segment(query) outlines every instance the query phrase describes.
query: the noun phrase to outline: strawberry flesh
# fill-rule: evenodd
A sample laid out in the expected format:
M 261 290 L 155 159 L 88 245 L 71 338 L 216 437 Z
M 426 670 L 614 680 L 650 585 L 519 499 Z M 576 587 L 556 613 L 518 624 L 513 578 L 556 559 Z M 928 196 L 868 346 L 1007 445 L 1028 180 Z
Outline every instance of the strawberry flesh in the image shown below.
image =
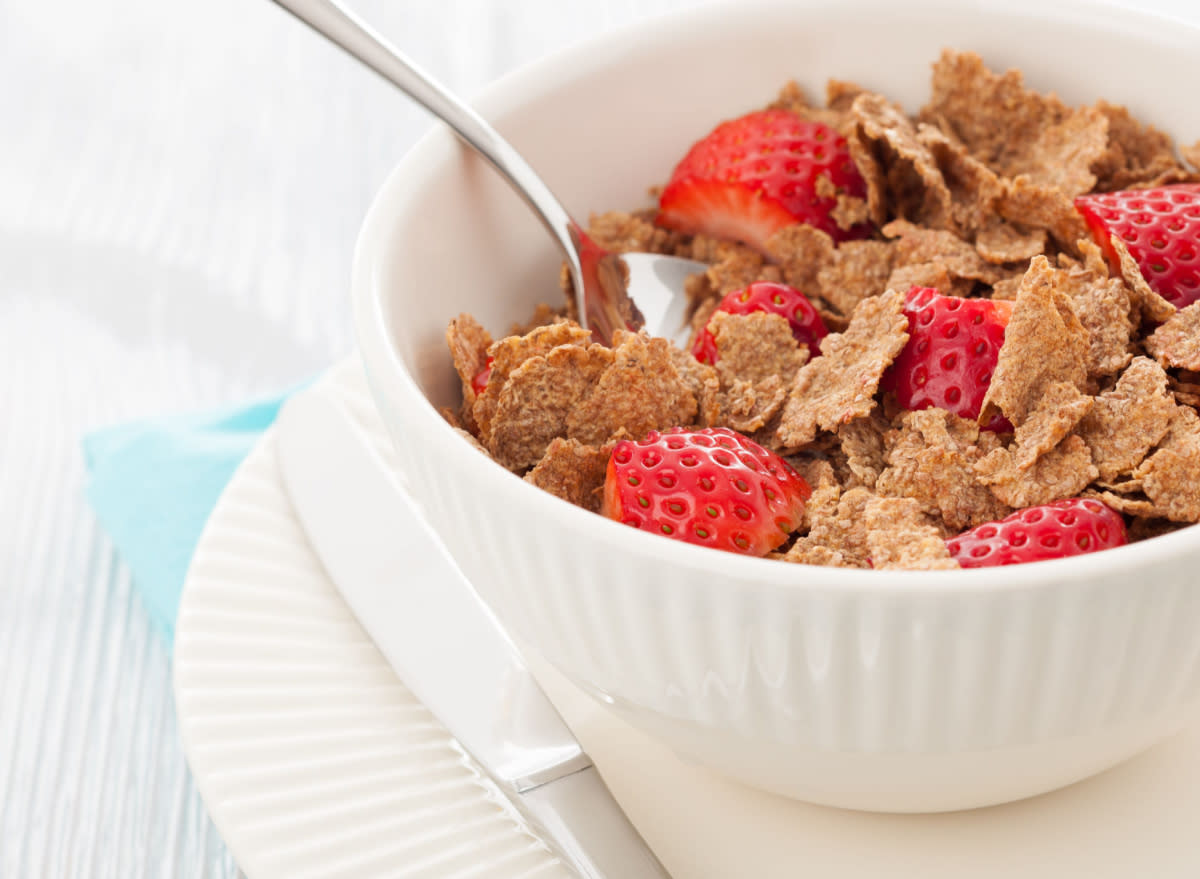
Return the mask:
M 997 566 L 1068 557 L 1126 545 L 1127 537 L 1124 521 L 1120 515 L 1098 500 L 1086 498 L 1073 498 L 1020 510 L 999 521 L 982 524 L 946 541 L 948 550 L 963 568 Z
M 1087 223 L 1094 239 L 1104 252 L 1115 274 L 1120 274 L 1119 260 L 1110 240 L 1112 235 L 1119 237 L 1139 267 L 1146 282 L 1154 291 L 1180 309 L 1200 300 L 1200 184 L 1176 184 L 1156 188 L 1084 195 L 1075 199 L 1075 206 Z
M 984 399 L 997 364 L 1007 325 L 1012 313 L 1012 303 L 1003 300 L 973 299 L 942 295 L 935 288 L 914 287 L 906 294 L 905 311 L 908 318 L 910 338 L 884 377 L 881 387 L 894 393 L 900 406 L 909 410 L 941 408 L 967 419 L 978 419 Z M 1012 425 L 1000 415 L 983 424 L 984 429 L 1000 432 L 1012 431 Z
M 867 187 L 851 158 L 844 138 L 828 125 L 803 119 L 785 110 L 759 111 L 722 124 L 688 150 L 661 194 L 657 222 L 662 226 L 690 234 L 739 240 L 765 253 L 766 241 L 779 229 L 798 222 L 809 223 L 839 241 L 869 236 L 872 228 L 864 223 L 843 230 L 833 217 L 838 193 L 864 199 Z
M 787 319 L 796 342 L 807 347 L 812 358 L 820 355 L 820 341 L 828 332 L 822 319 L 811 303 L 799 290 L 784 284 L 761 281 L 750 284 L 744 289 L 732 291 L 724 297 L 714 312 L 742 315 L 758 312 L 777 314 Z M 691 353 L 702 363 L 715 364 L 719 358 L 714 337 L 707 325 L 697 334 Z
M 685 429 L 676 428 L 666 432 L 650 431 L 642 441 L 622 440 L 615 445 L 608 464 L 602 509 L 604 515 L 634 527 L 697 545 L 760 557 L 781 545 L 801 523 L 811 488 L 783 459 L 744 436 L 726 428 Z
M 493 366 L 494 358 L 488 355 L 484 366 L 472 377 L 471 385 L 472 389 L 477 396 L 482 395 L 486 390 L 489 381 Z

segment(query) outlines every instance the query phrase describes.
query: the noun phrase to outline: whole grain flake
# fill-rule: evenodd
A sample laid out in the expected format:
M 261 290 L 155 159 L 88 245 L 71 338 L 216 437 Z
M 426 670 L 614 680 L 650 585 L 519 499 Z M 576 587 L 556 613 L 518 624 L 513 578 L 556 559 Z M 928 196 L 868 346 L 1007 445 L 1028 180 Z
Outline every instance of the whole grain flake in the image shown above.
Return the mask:
M 589 220 L 588 235 L 600 248 L 618 253 L 643 252 L 670 254 L 676 252 L 680 245 L 680 234 L 664 229 L 653 222 L 652 212 L 634 213 L 619 211 L 611 211 L 592 215 Z
M 600 510 L 607 465 L 614 443 L 609 443 L 603 446 L 591 446 L 572 439 L 557 437 L 550 442 L 541 460 L 523 477 L 530 483 L 562 499 L 593 512 Z
M 470 314 L 462 314 L 450 322 L 446 332 L 446 340 L 454 366 L 462 384 L 463 403 L 461 409 L 463 419 L 468 428 L 475 426 L 473 410 L 476 398 L 475 379 L 486 368 L 487 352 L 493 341 L 491 335 Z
M 510 469 L 520 471 L 539 462 L 553 438 L 567 435 L 569 422 L 595 393 L 601 377 L 613 364 L 613 352 L 600 344 L 584 345 L 561 345 L 544 354 L 530 357 L 509 373 L 500 392 L 486 445 L 494 458 Z
M 1169 392 L 1167 375 L 1158 364 L 1146 357 L 1140 357 L 1133 360 L 1113 388 L 1095 398 L 1095 405 L 1080 423 L 1079 434 L 1089 446 L 1101 480 L 1110 483 L 1139 465 L 1149 451 L 1164 438 L 1174 416 L 1176 404 Z
M 906 413 L 900 427 L 887 437 L 886 468 L 879 475 L 874 488 L 882 495 L 909 497 L 919 502 L 923 511 L 939 517 L 951 531 L 958 531 L 1002 517 L 1010 512 L 979 479 L 974 466 L 1000 442 L 994 434 L 980 431 L 977 424 L 940 409 L 935 408 Z
M 840 493 L 835 487 L 818 499 L 815 494 L 813 500 L 818 502 L 820 508 L 814 513 L 811 530 L 796 541 L 785 557 L 786 561 L 807 564 L 827 564 L 836 559 L 836 563 L 844 566 L 869 567 L 870 553 L 865 515 L 866 508 L 875 497 L 868 489 L 857 487 Z
M 950 191 L 928 148 L 918 140 L 916 126 L 900 109 L 880 96 L 864 93 L 855 99 L 850 112 L 855 126 L 849 141 L 852 156 L 868 182 L 868 214 L 877 225 L 883 225 L 889 214 L 936 228 L 947 228 L 953 223 Z M 889 168 L 886 174 L 880 170 L 880 157 Z
M 1176 307 L 1161 296 L 1149 286 L 1136 262 L 1119 236 L 1113 234 L 1110 238 L 1110 243 L 1119 260 L 1121 274 L 1130 293 L 1130 298 L 1142 321 L 1162 322 L 1168 320 L 1176 314 Z
M 1105 192 L 1131 188 L 1161 185 L 1165 183 L 1186 180 L 1191 176 L 1175 155 L 1172 139 L 1166 134 L 1136 120 L 1125 107 L 1114 105 L 1102 100 L 1095 106 L 1108 120 L 1108 149 L 1092 167 L 1097 175 L 1096 190 Z
M 796 373 L 808 359 L 808 349 L 798 344 L 786 319 L 780 315 L 763 312 L 755 312 L 748 314 L 717 313 L 709 323 L 719 356 L 716 368 L 723 385 L 738 380 L 755 383 L 775 377 L 790 385 Z
M 598 378 L 594 390 L 571 411 L 567 419 L 568 436 L 593 445 L 604 443 L 622 430 L 639 439 L 652 429 L 660 430 L 692 424 L 698 413 L 698 403 L 688 382 L 675 367 L 668 340 L 618 330 L 614 337 L 611 363 Z
M 988 485 L 998 500 L 1012 508 L 1018 508 L 1048 503 L 1078 495 L 1099 475 L 1088 446 L 1078 435 L 1072 434 L 1051 450 L 1040 457 L 1028 468 L 1019 467 L 1012 452 L 1003 448 L 991 452 L 975 466 L 981 481 Z
M 964 145 L 937 127 L 929 124 L 919 124 L 917 131 L 918 140 L 929 152 L 942 175 L 944 184 L 949 192 L 949 208 L 952 227 L 965 238 L 978 235 L 996 220 L 997 205 L 1005 190 L 1005 181 L 983 163 L 969 153 Z
M 1012 447 L 1014 463 L 1018 469 L 1024 470 L 1030 467 L 1041 457 L 1060 443 L 1093 408 L 1094 398 L 1083 393 L 1071 382 L 1056 382 L 1047 386 L 1030 416 L 1016 428 Z
M 1134 478 L 1141 479 L 1144 491 L 1153 503 L 1155 515 L 1181 522 L 1200 522 L 1200 444 L 1200 418 L 1195 411 L 1185 407 L 1176 407 L 1168 432 L 1158 448 L 1134 472 Z
M 799 370 L 793 383 L 778 432 L 781 443 L 786 447 L 798 448 L 814 441 L 818 430 L 833 430 L 855 419 L 869 415 L 875 406 L 875 396 L 883 373 L 903 348 L 908 338 L 907 319 L 903 312 L 904 297 L 899 291 L 889 291 L 883 295 L 863 300 L 856 308 L 845 333 L 827 335 L 821 345 L 822 356 L 814 359 Z
M 1068 109 L 1055 95 L 1043 95 L 1026 88 L 1021 72 L 1011 70 L 999 75 L 987 69 L 978 53 L 945 51 L 934 67 L 933 96 L 922 112 L 922 119 L 938 122 L 950 130 L 975 156 L 1005 178 L 1025 177 L 1029 185 L 1048 190 L 1056 190 L 1068 197 L 1088 191 L 1096 181 L 1090 167 L 1108 150 L 1108 118 L 1096 108 Z
M 1047 237 L 1045 229 L 1036 229 L 1026 232 L 1020 231 L 1016 226 L 1002 219 L 997 219 L 980 229 L 974 244 L 978 253 L 987 262 L 999 265 L 1025 261 L 1045 252 Z
M 480 432 L 480 440 L 486 446 L 490 445 L 492 419 L 510 372 L 533 357 L 547 354 L 551 349 L 564 345 L 582 346 L 591 342 L 591 334 L 576 324 L 564 322 L 537 328 L 524 335 L 506 337 L 495 342 L 488 348 L 487 355 L 492 361 L 488 382 L 482 394 L 477 397 L 472 413 Z
M 1120 278 L 1110 278 L 1104 268 L 1102 272 L 1060 256 L 1061 265 L 1057 277 L 1059 289 L 1071 297 L 1074 311 L 1088 333 L 1087 375 L 1091 378 L 1102 378 L 1118 374 L 1132 360 L 1131 339 L 1135 329 L 1132 318 L 1132 305 L 1128 289 Z
M 718 412 L 713 424 L 727 427 L 746 434 L 754 434 L 769 425 L 781 410 L 788 396 L 788 385 L 778 376 L 772 376 L 757 382 L 734 380 L 723 387 L 720 394 Z
M 1200 371 L 1200 301 L 1184 307 L 1172 315 L 1145 340 L 1146 351 L 1165 367 L 1172 367 L 1195 371 Z
M 877 409 L 867 417 L 856 419 L 842 426 L 837 432 L 842 451 L 846 456 L 848 468 L 854 480 L 864 487 L 874 490 L 880 473 L 886 468 L 887 434 L 892 426 Z
M 1058 289 L 1059 279 L 1044 256 L 1038 256 L 1032 261 L 1019 289 L 995 372 L 984 400 L 980 419 L 985 421 L 998 411 L 1017 427 L 1024 422 L 1048 388 L 1057 382 L 1067 382 L 1082 390 L 1086 389 L 1089 335 L 1074 312 L 1071 298 Z
M 771 258 L 779 265 L 783 281 L 811 298 L 815 296 L 824 296 L 823 287 L 818 279 L 821 272 L 834 263 L 836 252 L 832 238 L 823 231 L 806 224 L 793 224 L 782 228 L 768 239 L 767 248 Z
M 894 245 L 890 242 L 865 240 L 845 242 L 838 247 L 830 261 L 818 270 L 816 281 L 820 297 L 843 315 L 850 315 L 859 302 L 866 298 L 878 295 L 888 289 L 888 279 L 894 268 Z
M 959 568 L 958 563 L 950 556 L 943 531 L 923 512 L 919 503 L 911 498 L 875 497 L 870 500 L 865 509 L 864 516 L 867 533 L 867 548 L 872 567 L 876 569 L 942 570 Z

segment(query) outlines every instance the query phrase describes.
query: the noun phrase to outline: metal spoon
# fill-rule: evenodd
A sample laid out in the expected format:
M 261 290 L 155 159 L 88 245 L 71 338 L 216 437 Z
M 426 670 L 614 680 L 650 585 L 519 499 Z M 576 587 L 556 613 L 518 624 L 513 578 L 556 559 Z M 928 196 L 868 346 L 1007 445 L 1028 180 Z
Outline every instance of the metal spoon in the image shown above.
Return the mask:
M 687 339 L 685 277 L 706 270 L 702 262 L 651 254 L 613 254 L 595 244 L 513 146 L 472 109 L 424 73 L 417 66 L 335 0 L 274 0 L 277 4 L 393 84 L 451 127 L 458 136 L 491 164 L 534 211 L 562 249 L 572 277 L 579 322 L 601 341 L 608 342 L 618 327 L 645 328 L 648 332 L 684 343 Z

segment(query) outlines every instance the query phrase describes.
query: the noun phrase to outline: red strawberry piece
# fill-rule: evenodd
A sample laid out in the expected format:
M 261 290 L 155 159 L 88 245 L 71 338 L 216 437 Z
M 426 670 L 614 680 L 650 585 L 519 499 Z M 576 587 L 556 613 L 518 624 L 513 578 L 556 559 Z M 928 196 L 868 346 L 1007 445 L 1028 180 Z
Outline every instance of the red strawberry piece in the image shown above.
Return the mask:
M 1120 546 L 1127 543 L 1126 527 L 1121 516 L 1106 505 L 1096 499 L 1074 498 L 1020 510 L 1000 521 L 982 524 L 946 541 L 949 552 L 963 568 L 1006 565 L 1072 556 Z
M 806 481 L 782 458 L 740 434 L 725 428 L 688 429 L 676 428 L 666 432 L 650 431 L 642 441 L 622 440 L 615 445 L 607 469 L 602 512 L 610 518 L 638 528 L 695 544 L 759 557 L 781 545 L 800 524 L 811 490 Z
M 483 367 L 472 377 L 471 386 L 476 395 L 482 395 L 486 390 L 491 374 L 494 361 L 494 357 L 488 356 Z
M 910 338 L 882 381 L 884 389 L 893 391 L 900 405 L 909 411 L 937 407 L 968 419 L 977 419 L 994 371 L 1012 310 L 1012 303 L 1004 300 L 972 299 L 942 295 L 935 288 L 914 287 L 906 295 L 905 311 L 908 318 Z M 999 432 L 1012 431 L 1011 423 L 998 415 L 985 424 L 983 428 Z
M 811 357 L 820 356 L 819 342 L 828 333 L 820 316 L 807 298 L 799 290 L 784 284 L 762 281 L 750 284 L 744 289 L 732 291 L 723 298 L 714 313 L 722 312 L 730 314 L 744 315 L 756 312 L 765 312 L 779 315 L 787 319 L 797 342 L 808 347 Z M 697 336 L 692 348 L 692 354 L 702 362 L 715 365 L 719 357 L 713 335 L 706 326 Z
M 831 128 L 780 109 L 755 112 L 722 124 L 694 145 L 675 169 L 660 198 L 658 224 L 687 233 L 740 240 L 763 252 L 768 238 L 781 228 L 802 221 L 828 233 L 837 241 L 869 236 L 871 227 L 863 223 L 846 230 L 841 229 L 831 215 L 837 203 L 836 197 L 817 183 L 824 176 L 831 191 L 864 199 L 867 187 L 851 158 L 844 138 Z
M 1176 184 L 1156 188 L 1084 195 L 1075 199 L 1075 206 L 1086 221 L 1095 240 L 1105 253 L 1115 273 L 1120 273 L 1119 261 L 1111 242 L 1111 234 L 1121 238 L 1149 286 L 1162 297 L 1181 309 L 1200 299 L 1200 184 Z

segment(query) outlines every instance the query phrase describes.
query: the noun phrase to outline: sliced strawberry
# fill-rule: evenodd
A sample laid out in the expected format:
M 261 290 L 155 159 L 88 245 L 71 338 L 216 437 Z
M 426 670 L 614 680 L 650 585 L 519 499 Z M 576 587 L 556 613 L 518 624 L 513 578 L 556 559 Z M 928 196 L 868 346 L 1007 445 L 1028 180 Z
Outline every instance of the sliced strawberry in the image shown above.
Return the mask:
M 895 393 L 898 402 L 904 409 L 915 410 L 938 407 L 968 419 L 977 419 L 994 371 L 1012 310 L 1012 303 L 1004 300 L 972 299 L 942 295 L 935 288 L 912 287 L 906 296 L 905 312 L 908 318 L 910 339 L 883 379 L 882 387 Z M 1012 431 L 1012 426 L 1005 418 L 996 416 L 983 427 L 998 432 Z
M 490 377 L 494 361 L 494 357 L 488 356 L 483 367 L 472 377 L 471 386 L 476 395 L 482 395 L 486 390 Z
M 787 319 L 798 343 L 808 347 L 811 357 L 820 356 L 819 342 L 828 332 L 820 316 L 807 298 L 799 290 L 784 284 L 761 281 L 750 284 L 744 289 L 732 291 L 724 297 L 714 312 L 742 315 L 758 312 L 765 312 L 779 315 Z M 715 364 L 719 358 L 714 337 L 706 325 L 697 336 L 693 344 L 692 353 L 701 362 Z
M 1086 221 L 1095 240 L 1105 253 L 1115 273 L 1120 273 L 1119 261 L 1111 242 L 1112 234 L 1121 238 L 1151 289 L 1180 309 L 1200 299 L 1200 184 L 1176 184 L 1155 188 L 1086 195 L 1075 198 L 1075 206 Z
M 638 528 L 699 545 L 760 557 L 783 543 L 800 524 L 812 489 L 781 457 L 728 428 L 674 429 L 663 434 L 653 430 L 642 441 L 618 441 L 608 463 L 602 512 L 610 518 Z
M 1074 498 L 1020 510 L 1000 521 L 982 524 L 947 541 L 948 552 L 965 568 L 1006 565 L 1072 556 L 1120 546 L 1127 543 L 1126 527 L 1121 516 L 1106 505 L 1096 499 Z
M 692 147 L 675 169 L 660 198 L 658 224 L 687 233 L 739 240 L 762 251 L 771 235 L 781 228 L 802 221 L 828 233 L 837 241 L 869 236 L 871 227 L 863 223 L 843 231 L 832 216 L 839 194 L 864 198 L 867 187 L 851 158 L 845 141 L 833 128 L 780 109 L 755 112 L 722 124 Z M 827 190 L 817 182 L 824 176 Z

